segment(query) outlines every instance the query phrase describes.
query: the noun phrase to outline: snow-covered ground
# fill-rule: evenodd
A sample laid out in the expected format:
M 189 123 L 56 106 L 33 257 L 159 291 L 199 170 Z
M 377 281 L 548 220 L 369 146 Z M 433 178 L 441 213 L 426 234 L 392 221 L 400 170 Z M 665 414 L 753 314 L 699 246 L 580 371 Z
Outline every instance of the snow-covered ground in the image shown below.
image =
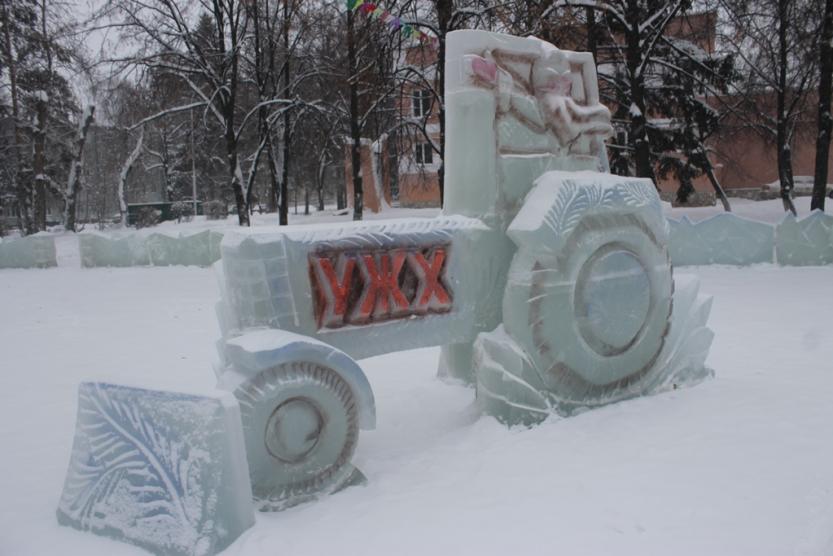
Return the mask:
M 685 269 L 701 275 L 703 290 L 715 296 L 711 324 L 717 335 L 708 361 L 717 378 L 694 388 L 622 403 L 565 420 L 553 420 L 533 429 L 507 429 L 489 418 L 477 418 L 472 409 L 473 391 L 435 379 L 438 349 L 398 353 L 363 361 L 378 402 L 378 430 L 363 434 L 354 461 L 370 479 L 367 485 L 280 513 L 257 515 L 257 523 L 226 551 L 230 555 L 503 555 L 511 554 L 632 555 L 833 555 L 833 269 L 761 266 L 742 269 L 711 267 Z M 213 312 L 216 290 L 211 270 L 195 268 L 82 269 L 69 267 L 46 270 L 0 270 L 0 441 L 0 555 L 145 555 L 140 549 L 56 525 L 55 513 L 72 443 L 77 384 L 85 376 L 192 390 L 213 387 L 214 341 L 219 334 Z

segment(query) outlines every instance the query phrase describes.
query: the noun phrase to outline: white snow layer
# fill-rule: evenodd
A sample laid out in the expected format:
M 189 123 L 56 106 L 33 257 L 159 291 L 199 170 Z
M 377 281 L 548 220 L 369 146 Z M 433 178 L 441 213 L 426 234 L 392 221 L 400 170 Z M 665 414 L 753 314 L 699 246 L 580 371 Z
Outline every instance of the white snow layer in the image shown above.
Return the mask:
M 387 355 L 362 361 L 377 398 L 378 429 L 362 433 L 354 463 L 366 474 L 369 484 L 276 514 L 257 514 L 257 523 L 224 553 L 230 556 L 431 555 L 585 554 L 596 555 L 833 555 L 833 311 L 833 267 L 782 268 L 762 265 L 743 269 L 708 267 L 688 268 L 702 277 L 702 291 L 716 297 L 710 325 L 717 334 L 708 361 L 718 377 L 693 388 L 621 403 L 564 420 L 551 420 L 531 430 L 505 428 L 490 418 L 478 418 L 472 410 L 473 390 L 436 379 L 438 348 Z M 4 451 L 0 479 L 0 555 L 144 555 L 141 549 L 57 525 L 55 512 L 70 454 L 79 381 L 90 376 L 184 390 L 213 387 L 214 340 L 219 336 L 213 309 L 218 292 L 210 269 L 171 268 L 0 270 L 0 369 L 0 437 Z

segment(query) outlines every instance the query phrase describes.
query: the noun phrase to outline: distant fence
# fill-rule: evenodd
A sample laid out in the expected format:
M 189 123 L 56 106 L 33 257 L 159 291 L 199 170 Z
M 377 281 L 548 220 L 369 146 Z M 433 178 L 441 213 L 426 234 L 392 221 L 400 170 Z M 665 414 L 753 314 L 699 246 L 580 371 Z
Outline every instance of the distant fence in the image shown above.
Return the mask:
M 185 265 L 192 266 L 209 266 L 221 258 L 219 246 L 222 239 L 222 233 L 212 230 L 195 232 L 171 233 L 131 233 L 108 235 L 97 233 L 83 233 L 78 235 L 81 263 L 83 267 L 112 267 Z
M 669 250 L 672 263 L 677 266 L 722 264 L 742 266 L 759 263 L 775 263 L 794 266 L 825 265 L 833 263 L 833 216 L 817 210 L 799 220 L 789 214 L 777 225 L 769 224 L 743 218 L 730 213 L 722 213 L 695 223 L 684 217 L 680 220 L 669 219 L 670 231 L 670 241 Z
M 0 268 L 45 268 L 57 266 L 56 250 L 53 236 L 46 234 L 37 234 L 20 238 L 0 238 Z
M 730 213 L 722 213 L 698 222 L 692 222 L 686 216 L 679 220 L 669 219 L 670 233 L 669 253 L 674 266 L 707 265 L 717 264 L 743 266 L 760 263 L 775 263 L 783 265 L 798 266 L 833 264 L 833 216 L 820 211 L 816 211 L 799 220 L 789 214 L 777 226 L 740 217 Z M 77 234 L 82 267 L 98 267 L 164 266 L 175 265 L 208 266 L 219 260 L 222 233 L 213 229 L 193 232 L 122 232 L 109 234 L 91 232 Z M 0 268 L 43 268 L 57 266 L 54 237 L 43 233 L 27 237 L 0 241 Z

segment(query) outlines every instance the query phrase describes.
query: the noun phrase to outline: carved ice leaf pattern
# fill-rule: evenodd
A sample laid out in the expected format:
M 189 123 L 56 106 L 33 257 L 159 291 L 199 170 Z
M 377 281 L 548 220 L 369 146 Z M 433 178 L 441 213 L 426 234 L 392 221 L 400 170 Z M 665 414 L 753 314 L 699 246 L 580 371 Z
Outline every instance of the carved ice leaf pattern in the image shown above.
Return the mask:
M 547 212 L 544 218 L 546 225 L 552 230 L 553 234 L 558 235 L 562 234 L 565 230 L 570 229 L 576 225 L 583 214 L 586 204 L 586 196 L 582 195 L 582 190 L 574 182 L 564 182 L 559 188 L 552 206 Z
M 625 204 L 632 207 L 638 207 L 651 205 L 657 202 L 658 198 L 655 188 L 644 183 L 629 184 L 621 184 L 617 187 Z
M 579 185 L 573 181 L 564 181 L 558 190 L 552 206 L 544 217 L 544 221 L 556 236 L 564 236 L 575 228 L 581 219 L 590 211 L 594 209 L 611 207 L 614 202 L 612 191 L 606 188 L 595 186 Z
M 189 471 L 193 463 L 187 455 L 182 453 L 181 445 L 158 431 L 136 406 L 112 396 L 105 385 L 96 385 L 82 391 L 79 398 L 79 411 L 83 416 L 82 428 L 88 439 L 89 454 L 86 462 L 76 467 L 71 480 L 72 488 L 71 505 L 68 512 L 86 528 L 95 527 L 96 508 L 113 505 L 111 497 L 117 488 L 127 488 L 143 518 L 171 519 L 195 541 L 197 537 L 196 515 L 192 517 L 187 498 L 189 494 Z

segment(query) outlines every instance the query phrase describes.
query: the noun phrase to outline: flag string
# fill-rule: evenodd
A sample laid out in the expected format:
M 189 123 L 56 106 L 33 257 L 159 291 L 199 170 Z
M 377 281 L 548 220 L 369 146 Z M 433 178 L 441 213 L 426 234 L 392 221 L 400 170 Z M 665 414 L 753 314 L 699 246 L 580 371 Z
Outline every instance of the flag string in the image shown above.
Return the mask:
M 348 10 L 358 11 L 374 20 L 379 20 L 388 25 L 392 30 L 401 32 L 404 37 L 409 38 L 416 38 L 421 42 L 428 43 L 436 48 L 439 38 L 431 36 L 412 25 L 407 23 L 403 23 L 399 17 L 395 16 L 381 6 L 369 1 L 361 0 L 347 0 L 347 6 Z

